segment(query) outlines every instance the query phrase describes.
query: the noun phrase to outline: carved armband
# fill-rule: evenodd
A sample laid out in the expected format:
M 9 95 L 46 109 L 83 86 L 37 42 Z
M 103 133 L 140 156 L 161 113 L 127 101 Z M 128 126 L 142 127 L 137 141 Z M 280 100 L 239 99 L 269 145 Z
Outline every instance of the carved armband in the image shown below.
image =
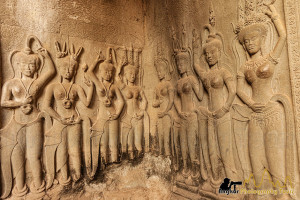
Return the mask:
M 272 21 L 278 20 L 280 18 L 278 14 L 271 16 Z
M 273 55 L 269 54 L 268 59 L 272 64 L 277 65 L 279 62 L 279 58 L 275 58 L 271 56 Z
M 240 71 L 238 71 L 237 76 L 236 74 L 237 79 L 244 79 L 245 77 L 244 73 Z
M 231 76 L 227 77 L 223 80 L 226 81 L 233 81 L 233 77 Z
M 231 107 L 225 105 L 220 109 L 225 112 L 229 112 L 230 108 Z

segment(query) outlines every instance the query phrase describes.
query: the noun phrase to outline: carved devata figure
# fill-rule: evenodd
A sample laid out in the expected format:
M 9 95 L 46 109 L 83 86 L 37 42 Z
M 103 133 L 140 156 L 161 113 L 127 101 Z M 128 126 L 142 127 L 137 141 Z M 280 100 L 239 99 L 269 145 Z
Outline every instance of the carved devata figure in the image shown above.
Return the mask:
M 179 157 L 180 149 L 179 138 L 179 134 L 180 120 L 176 114 L 174 105 L 175 89 L 171 82 L 171 75 L 172 69 L 170 69 L 171 66 L 166 59 L 157 59 L 155 62 L 155 66 L 160 83 L 155 87 L 154 92 L 154 96 L 153 107 L 159 109 L 158 113 L 157 128 L 158 133 L 159 149 L 160 155 L 164 155 L 168 157 L 175 156 L 175 170 L 179 170 Z
M 287 173 L 291 175 L 288 170 L 291 169 L 289 165 L 291 155 L 289 149 L 292 144 L 288 139 L 292 132 L 289 125 L 291 121 L 290 115 L 291 111 L 290 107 L 290 103 L 287 97 L 283 95 L 273 93 L 272 86 L 272 81 L 275 69 L 277 65 L 282 51 L 286 41 L 286 31 L 274 6 L 270 5 L 266 7 L 265 13 L 261 15 L 257 12 L 250 16 L 245 16 L 245 19 L 240 21 L 240 23 L 236 30 L 240 44 L 242 45 L 247 55 L 247 60 L 245 64 L 241 66 L 238 72 L 237 93 L 240 98 L 252 111 L 248 111 L 250 120 L 248 125 L 249 149 L 251 165 L 255 181 L 257 184 L 261 182 L 265 171 L 270 174 L 274 183 L 278 183 L 284 186 Z M 278 40 L 274 48 L 267 54 L 263 54 L 263 49 L 267 34 L 266 17 L 264 14 L 268 15 L 271 19 L 278 33 Z M 245 79 L 252 89 L 252 95 L 248 96 L 244 91 L 244 85 Z M 273 187 L 267 179 L 259 189 L 270 189 Z M 288 195 L 280 195 L 275 198 L 279 199 L 289 199 Z M 240 113 L 247 113 L 246 111 L 240 110 Z M 288 177 L 292 179 L 295 177 Z
M 91 179 L 95 174 L 98 167 L 99 153 L 100 150 L 102 164 L 107 164 L 110 162 L 118 162 L 118 158 L 119 152 L 118 153 L 119 135 L 119 124 L 118 119 L 122 110 L 124 105 L 124 101 L 121 93 L 119 89 L 115 86 L 114 81 L 115 68 L 116 62 L 114 49 L 108 47 L 107 53 L 107 57 L 104 61 L 102 54 L 99 55 L 96 61 L 92 67 L 88 69 L 87 74 L 90 79 L 95 84 L 98 97 L 100 101 L 98 111 L 97 118 L 95 122 L 91 128 L 91 145 L 92 152 L 91 167 L 87 166 L 88 173 Z M 94 71 L 97 66 L 99 62 L 101 62 L 99 66 L 99 77 L 95 75 Z M 110 160 L 108 160 L 108 152 L 109 156 Z
M 209 33 L 208 38 L 204 44 L 203 49 L 205 60 L 209 67 L 210 68 L 206 71 L 204 67 L 199 65 L 194 65 L 195 70 L 202 82 L 208 94 L 208 109 L 203 107 L 199 107 L 199 114 L 205 116 L 208 121 L 208 131 L 206 132 L 200 133 L 200 141 L 203 147 L 208 145 L 209 149 L 202 149 L 203 155 L 205 162 L 207 173 L 206 185 L 202 186 L 202 190 L 210 190 L 211 185 L 214 192 L 218 191 L 220 184 L 226 176 L 233 180 L 239 180 L 237 174 L 234 156 L 234 146 L 235 142 L 232 130 L 230 109 L 236 94 L 236 86 L 232 75 L 229 70 L 220 63 L 222 48 L 223 46 L 221 33 L 215 33 L 215 24 L 209 24 L 204 27 L 204 29 L 208 29 Z M 211 183 L 210 187 L 207 183 Z M 205 133 L 209 135 L 202 135 Z M 225 92 L 225 88 L 228 90 Z
M 144 92 L 140 86 L 136 85 L 137 78 L 139 71 L 138 63 L 134 63 L 131 58 L 129 64 L 121 65 L 120 73 L 119 76 L 123 83 L 119 85 L 122 94 L 125 101 L 124 112 L 121 118 L 121 139 L 123 158 L 127 152 L 128 153 L 128 157 L 131 161 L 135 157 L 134 152 L 136 148 L 137 152 L 137 157 L 141 157 L 143 152 L 143 139 L 145 128 L 143 127 L 149 127 L 149 117 L 146 111 L 147 104 L 147 100 L 145 96 Z
M 42 119 L 44 115 L 37 106 L 37 102 L 39 95 L 43 90 L 45 85 L 55 74 L 55 67 L 46 49 L 43 48 L 39 40 L 34 36 L 29 36 L 27 40 L 27 44 L 25 49 L 21 51 L 17 51 L 13 52 L 10 59 L 14 72 L 14 78 L 7 81 L 4 85 L 2 91 L 1 106 L 13 110 L 13 115 L 10 121 L 1 131 L 1 149 L 2 191 L 2 198 L 6 198 L 11 192 L 13 182 L 16 182 L 12 192 L 14 196 L 21 197 L 25 195 L 28 191 L 26 177 L 25 162 L 28 161 L 32 175 L 32 179 L 30 189 L 32 193 L 42 193 L 45 189 L 45 183 L 42 176 L 42 170 L 41 159 L 43 143 L 43 132 Z M 35 50 L 30 46 L 34 43 L 39 47 Z
M 186 41 L 183 40 L 179 49 L 174 49 L 174 57 L 177 68 L 181 78 L 177 81 L 176 90 L 175 102 L 175 107 L 180 117 L 180 142 L 181 150 L 183 161 L 183 169 L 181 174 L 177 177 L 177 181 L 181 182 L 185 182 L 188 184 L 193 185 L 197 184 L 200 175 L 199 170 L 199 162 L 197 154 L 197 147 L 198 129 L 197 110 L 195 104 L 195 95 L 200 102 L 203 97 L 203 86 L 199 86 L 199 82 L 194 75 L 190 73 L 192 62 L 191 54 L 189 50 L 185 47 L 184 42 Z M 191 165 L 191 169 L 188 165 L 188 159 L 190 159 Z
M 69 175 L 71 174 L 73 181 L 76 182 L 81 176 L 81 150 L 82 130 L 81 123 L 82 119 L 76 108 L 76 104 L 78 100 L 82 101 L 85 106 L 89 106 L 92 98 L 93 88 L 93 84 L 87 81 L 84 82 L 89 86 L 87 97 L 81 86 L 75 83 L 75 79 L 79 64 L 78 62 L 82 47 L 75 53 L 74 45 L 69 52 L 69 56 L 67 51 L 60 51 L 59 43 L 55 43 L 58 51 L 57 56 L 59 59 L 59 66 L 58 66 L 60 77 L 60 82 L 51 84 L 47 88 L 44 101 L 45 103 L 45 110 L 53 119 L 53 126 L 45 135 L 45 161 L 46 173 L 47 189 L 52 186 L 55 175 L 56 172 L 60 172 L 59 183 L 62 185 L 66 185 L 70 183 L 71 179 Z M 54 109 L 54 104 L 56 105 L 56 109 Z

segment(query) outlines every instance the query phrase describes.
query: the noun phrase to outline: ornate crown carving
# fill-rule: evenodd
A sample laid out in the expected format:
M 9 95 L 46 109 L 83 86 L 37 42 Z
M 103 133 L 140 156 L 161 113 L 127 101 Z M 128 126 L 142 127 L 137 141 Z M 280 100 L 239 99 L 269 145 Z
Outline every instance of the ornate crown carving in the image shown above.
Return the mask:
M 58 41 L 55 42 L 56 52 L 56 57 L 59 58 L 63 58 L 69 55 L 70 55 L 70 56 L 74 61 L 78 61 L 78 58 L 83 49 L 83 47 L 79 47 L 79 48 L 76 53 L 75 50 L 74 44 L 72 44 L 72 49 L 71 47 L 68 51 L 67 48 L 66 43 L 65 41 L 63 47 L 61 50 L 61 46 Z
M 240 34 L 246 28 L 250 26 L 259 26 L 263 27 L 265 23 L 269 21 L 270 19 L 265 15 L 265 11 L 268 9 L 267 6 L 272 4 L 277 0 L 241 0 L 239 1 L 238 12 L 238 23 L 235 25 L 233 25 L 234 33 L 236 34 Z

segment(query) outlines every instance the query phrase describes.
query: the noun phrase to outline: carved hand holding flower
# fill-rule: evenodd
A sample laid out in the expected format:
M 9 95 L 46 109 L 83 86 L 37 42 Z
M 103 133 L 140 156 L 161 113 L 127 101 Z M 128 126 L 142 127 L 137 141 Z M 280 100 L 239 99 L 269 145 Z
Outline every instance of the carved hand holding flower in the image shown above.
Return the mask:
M 158 115 L 159 118 L 161 118 L 165 116 L 166 114 L 166 112 L 159 112 Z
M 262 112 L 262 111 L 265 107 L 265 105 L 260 103 L 254 103 L 249 106 L 254 112 L 258 112 L 258 113 Z
M 144 111 L 142 110 L 139 111 L 139 112 L 135 114 L 135 118 L 139 119 L 138 120 L 142 119 L 144 115 Z

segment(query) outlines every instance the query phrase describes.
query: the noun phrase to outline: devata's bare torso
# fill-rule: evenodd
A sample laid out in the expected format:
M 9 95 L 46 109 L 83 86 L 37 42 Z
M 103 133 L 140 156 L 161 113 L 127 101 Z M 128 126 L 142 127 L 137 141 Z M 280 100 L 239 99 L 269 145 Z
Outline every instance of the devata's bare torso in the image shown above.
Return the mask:
M 267 104 L 266 103 L 272 98 L 273 94 L 272 86 L 271 84 L 274 72 L 274 68 L 275 66 L 268 58 L 264 57 L 260 57 L 260 58 L 253 61 L 247 61 L 243 67 L 244 68 L 244 72 L 245 78 L 252 88 L 252 100 L 257 103 Z
M 201 74 L 201 78 L 209 96 L 209 110 L 212 112 L 218 110 L 223 107 L 226 101 L 226 96 L 224 93 L 225 80 L 224 79 L 224 69 L 222 68 L 217 68 L 212 70 L 212 69 L 207 72 L 202 72 Z
M 18 122 L 25 123 L 31 122 L 37 118 L 39 111 L 37 108 L 37 102 L 36 102 L 39 89 L 37 85 L 35 84 L 35 80 L 33 79 L 29 82 L 27 83 L 18 78 L 17 78 L 10 80 L 8 84 L 10 89 L 11 89 L 11 93 L 14 101 L 18 102 L 22 102 L 24 99 L 28 98 L 32 98 L 32 103 L 25 105 L 26 106 L 16 107 L 14 110 L 15 114 L 15 118 Z
M 122 92 L 125 100 L 126 101 L 127 109 L 126 111 L 128 115 L 132 116 L 136 113 L 140 111 L 139 104 L 140 98 L 141 100 L 140 91 L 140 87 L 138 86 L 126 86 L 123 90 Z
M 192 113 L 194 111 L 193 94 L 194 93 L 192 84 L 193 84 L 191 77 L 187 76 L 188 77 L 181 78 L 177 83 L 177 90 L 181 98 L 181 106 L 182 112 Z

